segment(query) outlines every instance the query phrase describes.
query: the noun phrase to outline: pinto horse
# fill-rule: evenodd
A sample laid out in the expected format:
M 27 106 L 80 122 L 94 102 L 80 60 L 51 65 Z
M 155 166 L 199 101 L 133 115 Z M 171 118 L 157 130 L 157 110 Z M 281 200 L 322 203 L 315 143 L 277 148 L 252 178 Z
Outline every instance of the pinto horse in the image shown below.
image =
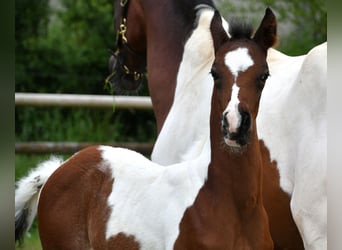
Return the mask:
M 258 140 L 255 120 L 257 115 L 260 97 L 269 72 L 266 60 L 267 50 L 275 41 L 275 17 L 269 8 L 253 39 L 251 36 L 251 28 L 244 25 L 231 26 L 231 38 L 223 28 L 221 17 L 217 11 L 207 9 L 200 11 L 196 29 L 212 33 L 215 58 L 211 71 L 214 82 L 210 108 L 210 121 L 206 141 L 197 158 L 165 167 L 153 162 L 136 152 L 127 149 L 104 146 L 93 146 L 80 151 L 59 166 L 60 162 L 54 159 L 45 163 L 20 182 L 16 191 L 16 221 L 24 222 L 17 225 L 28 225 L 27 215 L 34 215 L 38 193 L 38 224 L 41 242 L 44 249 L 225 249 L 274 249 L 262 200 L 262 162 Z
M 259 138 L 263 140 L 263 144 L 269 149 L 269 157 L 266 174 L 271 174 L 276 171 L 273 165 L 277 164 L 277 175 L 282 189 L 291 196 L 291 212 L 303 238 L 305 249 L 327 249 L 327 202 L 326 179 L 327 156 L 326 141 L 326 108 L 327 74 L 327 42 L 315 47 L 306 55 L 294 57 L 290 57 L 272 49 L 269 50 L 268 62 L 272 76 L 268 81 L 263 93 L 260 103 L 260 110 L 257 120 Z M 265 199 L 265 206 L 268 212 L 273 205 L 270 200 Z M 273 185 L 267 176 L 264 180 L 264 188 Z M 276 197 L 272 193 L 272 188 L 266 188 L 264 192 L 270 192 L 266 196 Z M 269 216 L 278 216 L 276 213 L 269 213 Z M 270 222 L 274 219 L 270 217 Z
M 291 212 L 295 215 L 295 219 L 307 248 L 326 249 L 326 194 L 325 190 L 326 162 L 326 156 L 324 128 L 324 119 L 326 83 L 326 44 L 313 49 L 308 55 L 296 57 L 289 57 L 273 49 L 269 50 L 267 59 L 270 66 L 271 75 L 265 88 L 267 94 L 263 94 L 260 113 L 258 120 L 258 131 L 262 139 L 261 144 L 264 166 L 264 199 L 267 212 L 270 218 L 271 233 L 275 244 L 275 249 L 303 249 L 303 242 L 293 219 Z M 210 125 L 203 120 L 199 124 L 198 117 L 209 116 L 209 112 L 203 104 L 204 97 L 210 102 L 211 85 L 207 83 L 210 79 L 203 75 L 199 75 L 196 69 L 209 68 L 214 56 L 210 50 L 211 44 L 202 42 L 207 38 L 201 37 L 202 45 L 193 43 L 178 49 L 166 42 L 165 43 L 167 53 L 178 54 L 183 49 L 182 65 L 186 64 L 185 55 L 191 53 L 195 55 L 204 48 L 208 50 L 207 54 L 200 58 L 189 61 L 188 69 L 180 68 L 177 73 L 176 88 L 172 85 L 174 78 L 166 73 L 156 81 L 153 74 L 148 80 L 159 132 L 152 156 L 152 160 L 161 164 L 167 165 L 195 157 L 204 142 L 206 127 Z M 155 13 L 160 11 L 164 21 L 172 24 L 168 29 L 168 36 L 174 35 L 174 39 L 184 39 L 177 30 L 179 22 L 172 19 L 167 14 L 176 12 L 179 16 L 176 20 L 184 20 L 184 16 L 190 16 L 182 12 L 185 8 L 181 8 L 177 11 L 170 11 L 170 3 L 163 3 L 157 10 L 147 4 L 149 8 L 144 5 L 146 1 L 135 1 L 130 4 L 130 11 L 140 13 L 138 21 L 132 17 L 128 22 L 126 33 L 132 45 L 136 42 L 147 41 L 146 34 L 147 26 L 142 25 L 138 34 L 133 26 L 137 24 L 146 23 Z M 309 124 L 313 128 L 305 131 L 307 138 L 315 138 L 316 142 L 310 145 L 324 145 L 319 150 L 301 143 L 293 147 L 293 141 L 298 140 L 293 133 L 289 133 L 291 126 L 295 126 L 294 131 L 299 131 Z M 149 63 L 148 71 L 165 64 L 159 62 L 163 60 L 177 68 L 177 60 L 169 60 L 169 56 L 161 56 L 157 58 L 152 56 L 154 47 L 150 46 L 147 55 Z M 300 96 L 309 92 L 299 85 L 314 89 L 321 89 L 314 94 L 323 93 L 323 96 L 318 96 L 314 98 L 307 98 L 305 103 L 300 100 Z M 160 44 L 165 42 L 156 38 L 165 35 L 165 26 L 160 30 L 156 25 L 153 30 L 156 35 L 146 43 Z M 281 118 L 276 126 L 272 120 L 273 115 L 284 118 L 283 120 L 290 121 L 294 112 L 301 118 L 291 124 L 282 122 Z M 188 87 L 190 81 L 197 81 L 196 92 Z M 288 107 L 287 103 L 299 105 L 290 112 L 284 112 Z M 312 185 L 307 184 L 313 179 L 320 192 L 312 191 Z M 303 158 L 295 157 L 293 152 L 303 152 Z M 304 168 L 310 161 L 311 166 L 305 171 L 295 171 Z M 187 14 L 196 7 L 190 8 L 188 3 L 184 3 L 187 7 Z M 308 116 L 300 116 L 304 114 L 312 114 L 314 121 Z M 182 111 L 186 105 L 188 111 L 185 115 Z M 310 205 L 314 199 L 317 205 L 314 207 Z M 306 192 L 311 194 L 311 199 L 307 199 Z M 278 97 L 284 101 L 276 103 Z M 173 114 L 164 119 L 168 112 Z M 319 133 L 314 132 L 320 127 Z M 115 9 L 121 9 L 117 4 Z M 141 46 L 139 51 L 145 51 Z M 157 82 L 163 76 L 163 81 Z M 290 150 L 283 150 L 284 146 Z M 193 4 L 201 4 L 197 1 Z M 316 152 L 323 149 L 321 153 Z

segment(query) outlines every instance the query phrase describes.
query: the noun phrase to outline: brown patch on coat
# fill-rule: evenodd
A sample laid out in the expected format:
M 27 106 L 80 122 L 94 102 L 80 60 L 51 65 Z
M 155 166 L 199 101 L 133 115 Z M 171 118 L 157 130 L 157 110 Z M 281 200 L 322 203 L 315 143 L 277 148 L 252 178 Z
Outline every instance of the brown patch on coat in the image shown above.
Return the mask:
M 269 218 L 270 230 L 275 246 L 275 250 L 297 250 L 304 249 L 303 242 L 297 227 L 293 219 L 290 208 L 290 196 L 281 189 L 279 172 L 275 161 L 271 161 L 269 151 L 262 140 L 260 140 L 260 149 L 262 154 L 263 166 L 263 189 L 264 205 Z
M 114 180 L 110 170 L 102 160 L 101 153 L 96 145 L 80 151 L 63 164 L 48 180 L 42 190 L 39 202 L 38 211 L 38 223 L 41 242 L 44 249 L 106 249 L 119 245 L 119 249 L 139 249 L 138 245 L 131 237 L 127 237 L 121 234 L 106 241 L 106 225 L 110 213 L 110 209 L 107 204 L 107 200 L 112 190 Z M 126 248 L 121 247 L 125 244 L 127 244 Z

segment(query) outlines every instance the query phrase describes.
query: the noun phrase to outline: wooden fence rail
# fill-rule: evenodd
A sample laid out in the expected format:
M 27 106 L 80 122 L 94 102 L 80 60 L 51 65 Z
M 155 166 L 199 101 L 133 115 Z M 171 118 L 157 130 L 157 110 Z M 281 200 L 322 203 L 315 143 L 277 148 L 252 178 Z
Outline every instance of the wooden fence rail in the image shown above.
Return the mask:
M 119 108 L 126 109 L 130 108 L 141 109 L 152 109 L 152 103 L 150 97 L 142 96 L 123 96 L 101 95 L 89 95 L 67 94 L 53 94 L 31 93 L 15 93 L 15 105 L 20 106 L 44 106 L 67 107 L 84 107 L 107 108 Z
M 83 107 L 104 108 L 129 109 L 127 108 L 142 109 L 151 109 L 152 105 L 150 97 L 134 96 L 122 96 L 100 95 L 90 95 L 68 94 L 53 94 L 31 93 L 15 93 L 15 106 L 40 106 L 44 107 L 48 106 L 61 107 Z M 109 145 L 117 147 L 122 147 L 137 151 L 145 155 L 150 155 L 152 151 L 153 145 L 152 143 L 112 143 L 104 142 L 106 143 L 80 142 L 16 142 L 15 147 L 15 153 L 46 154 L 71 154 L 78 151 L 83 148 L 92 145 L 100 144 L 105 145 Z

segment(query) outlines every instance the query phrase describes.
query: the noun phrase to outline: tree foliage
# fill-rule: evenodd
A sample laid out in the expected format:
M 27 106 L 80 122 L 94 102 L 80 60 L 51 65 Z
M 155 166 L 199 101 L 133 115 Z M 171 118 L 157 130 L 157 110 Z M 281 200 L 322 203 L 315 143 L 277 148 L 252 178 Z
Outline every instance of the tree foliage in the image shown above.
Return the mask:
M 108 48 L 112 48 L 115 43 L 115 34 L 113 24 L 113 5 L 111 0 L 92 0 L 76 1 L 62 0 L 58 1 L 38 0 L 16 0 L 16 87 L 16 92 L 68 93 L 87 94 L 109 94 L 108 90 L 104 89 L 104 79 L 109 73 L 107 67 L 109 55 Z M 155 138 L 155 121 L 152 111 L 118 110 L 114 112 L 110 109 L 105 110 L 85 109 L 17 107 L 15 116 L 16 126 L 16 140 L 21 141 L 48 140 L 56 141 L 149 141 Z
M 113 0 L 82 0 L 78 1 L 62 0 L 15 0 L 15 19 L 16 81 L 15 86 L 16 92 L 72 93 L 91 94 L 109 94 L 104 88 L 104 79 L 108 75 L 107 62 L 109 55 L 107 49 L 113 47 L 115 43 L 115 33 L 113 25 Z M 27 107 L 17 107 L 16 112 L 16 140 L 83 140 L 92 141 L 115 140 L 153 140 L 155 136 L 155 130 L 153 113 L 133 110 L 125 111 L 97 110 L 83 109 L 47 109 Z M 270 6 L 275 12 L 280 26 L 290 27 L 290 31 L 286 33 L 280 30 L 280 50 L 291 55 L 306 53 L 312 47 L 326 40 L 327 32 L 326 22 L 327 18 L 325 0 L 305 0 L 281 1 L 277 0 L 247 1 L 238 1 L 216 0 L 217 5 L 222 14 L 229 20 L 234 17 L 241 17 L 250 20 L 257 25 L 260 21 L 266 6 Z M 148 93 L 145 86 L 144 94 Z
M 290 55 L 298 55 L 307 53 L 311 48 L 327 40 L 327 16 L 326 1 L 322 0 L 294 0 L 290 1 L 268 0 L 255 1 L 251 0 L 241 1 L 236 1 L 216 0 L 217 4 L 222 13 L 228 19 L 237 17 L 249 20 L 256 25 L 258 25 L 266 7 L 267 6 L 271 7 L 277 17 L 279 30 L 278 34 L 280 39 L 278 49 Z
M 52 8 L 48 0 L 16 0 L 16 91 L 87 93 L 104 93 L 103 86 L 103 80 L 107 74 L 108 49 L 114 41 L 113 22 L 113 10 L 112 3 L 107 0 L 73 1 L 62 0 L 60 8 Z

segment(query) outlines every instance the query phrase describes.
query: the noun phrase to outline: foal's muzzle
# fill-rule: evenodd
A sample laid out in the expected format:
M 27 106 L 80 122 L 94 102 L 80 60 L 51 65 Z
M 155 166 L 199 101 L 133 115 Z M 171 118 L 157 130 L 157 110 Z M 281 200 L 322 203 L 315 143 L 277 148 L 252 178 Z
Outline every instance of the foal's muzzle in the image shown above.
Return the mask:
M 249 142 L 251 127 L 251 116 L 248 111 L 241 111 L 243 112 L 239 112 L 239 116 L 234 118 L 238 120 L 236 121 L 232 122 L 233 117 L 232 119 L 229 115 L 229 112 L 224 112 L 222 118 L 222 122 L 221 126 L 224 139 L 224 142 L 230 147 L 241 147 L 245 145 Z M 233 123 L 237 124 L 237 126 L 236 127 L 232 127 Z

